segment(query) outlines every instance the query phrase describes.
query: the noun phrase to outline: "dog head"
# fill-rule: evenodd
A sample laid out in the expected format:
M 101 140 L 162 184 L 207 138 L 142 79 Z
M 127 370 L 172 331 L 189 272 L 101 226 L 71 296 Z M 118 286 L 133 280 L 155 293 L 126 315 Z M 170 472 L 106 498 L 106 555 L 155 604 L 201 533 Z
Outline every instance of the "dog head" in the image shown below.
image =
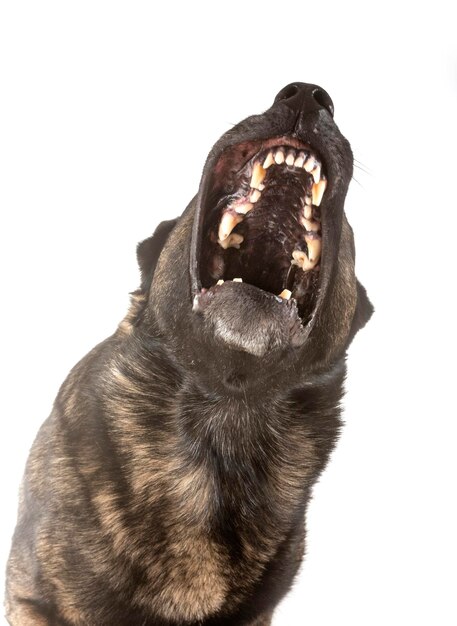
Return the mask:
M 354 272 L 355 254 L 353 234 L 344 212 L 344 203 L 353 168 L 352 150 L 333 120 L 333 104 L 328 94 L 316 85 L 292 83 L 280 91 L 271 107 L 265 113 L 247 118 L 223 135 L 209 153 L 197 195 L 179 219 L 162 223 L 151 238 L 139 245 L 138 257 L 142 275 L 142 292 L 147 295 L 147 309 L 141 323 L 153 325 L 173 346 L 178 355 L 208 381 L 216 379 L 231 388 L 297 381 L 305 374 L 327 367 L 342 357 L 354 335 L 368 320 L 372 313 L 372 307 Z

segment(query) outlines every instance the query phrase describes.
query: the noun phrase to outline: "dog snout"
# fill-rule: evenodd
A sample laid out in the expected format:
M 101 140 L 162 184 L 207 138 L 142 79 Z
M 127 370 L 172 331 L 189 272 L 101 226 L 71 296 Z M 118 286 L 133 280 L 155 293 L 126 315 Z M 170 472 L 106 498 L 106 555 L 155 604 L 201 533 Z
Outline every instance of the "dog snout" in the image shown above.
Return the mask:
M 297 115 L 306 115 L 313 112 L 317 112 L 323 109 L 329 112 L 333 118 L 334 108 L 332 100 L 329 95 L 324 89 L 317 85 L 298 82 L 294 82 L 284 87 L 277 95 L 273 104 L 280 102 L 285 102 L 287 106 L 294 110 Z

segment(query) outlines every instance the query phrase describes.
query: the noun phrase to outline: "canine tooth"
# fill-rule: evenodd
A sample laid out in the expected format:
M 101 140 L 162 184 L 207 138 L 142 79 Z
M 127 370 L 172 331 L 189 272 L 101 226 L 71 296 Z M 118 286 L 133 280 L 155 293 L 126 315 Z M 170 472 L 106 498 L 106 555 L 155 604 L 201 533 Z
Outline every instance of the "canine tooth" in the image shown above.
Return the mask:
M 233 278 L 233 282 L 243 282 L 242 278 Z
M 219 225 L 218 236 L 219 241 L 225 240 L 230 234 L 237 224 L 243 220 L 243 217 L 234 212 L 225 212 L 223 215 Z
M 312 202 L 315 206 L 319 206 L 320 204 L 321 198 L 319 198 L 319 193 L 318 184 L 313 184 L 312 191 Z
M 224 283 L 224 280 L 221 279 L 217 281 L 216 285 L 220 286 L 221 285 Z
M 285 159 L 285 156 L 283 150 L 279 149 L 276 153 L 274 157 L 274 158 L 275 161 L 278 165 L 283 163 Z
M 249 197 L 251 203 L 256 203 L 259 199 L 261 195 L 261 193 L 259 190 L 256 189 L 251 193 L 250 198 Z
M 310 195 L 306 195 L 305 198 L 305 204 L 310 206 L 312 203 L 312 197 Z
M 320 257 L 321 251 L 321 241 L 320 239 L 308 237 L 305 234 L 305 240 L 307 244 L 308 248 L 308 255 L 309 261 L 315 265 L 318 261 Z
M 304 211 L 304 215 L 305 219 L 310 220 L 311 220 L 313 216 L 313 212 L 312 207 L 311 205 L 305 204 Z
M 293 250 L 292 255 L 293 259 L 291 263 L 292 265 L 296 265 L 304 271 L 308 271 L 314 268 L 315 264 L 310 261 L 307 255 L 304 251 L 298 250 Z
M 302 152 L 300 152 L 294 163 L 294 166 L 298 168 L 302 168 L 304 163 L 305 157 L 304 153 Z
M 270 151 L 267 156 L 263 164 L 263 168 L 266 169 L 272 165 L 275 161 L 272 151 Z
M 327 183 L 325 179 L 321 179 L 317 184 L 313 184 L 312 191 L 312 202 L 315 206 L 319 206 L 322 200 L 326 187 Z
M 227 249 L 232 247 L 238 249 L 240 248 L 240 244 L 243 242 L 244 238 L 243 236 L 237 233 L 232 233 L 223 240 L 218 241 L 219 245 L 224 249 Z
M 265 189 L 265 185 L 261 183 L 260 185 L 259 183 L 258 189 L 259 191 L 263 191 Z
M 250 183 L 250 187 L 255 189 L 259 189 L 259 185 L 263 182 L 266 174 L 266 170 L 260 163 L 256 163 L 254 166 Z
M 284 289 L 279 295 L 279 297 L 284 298 L 282 299 L 289 300 L 291 297 L 291 291 L 287 289 Z
M 301 222 L 308 232 L 318 232 L 320 228 L 320 224 L 314 220 L 308 219 L 305 217 L 306 218 L 302 218 Z
M 287 153 L 286 159 L 285 160 L 287 165 L 292 166 L 294 165 L 295 157 L 295 152 L 291 150 Z
M 303 167 L 309 174 L 315 167 L 316 163 L 314 157 L 310 156 L 305 162 Z
M 317 184 L 320 181 L 321 167 L 319 164 L 316 164 L 316 166 L 311 172 L 315 183 Z
M 253 204 L 251 203 L 247 202 L 242 204 L 241 204 L 234 207 L 236 212 L 243 215 L 247 214 L 253 208 Z

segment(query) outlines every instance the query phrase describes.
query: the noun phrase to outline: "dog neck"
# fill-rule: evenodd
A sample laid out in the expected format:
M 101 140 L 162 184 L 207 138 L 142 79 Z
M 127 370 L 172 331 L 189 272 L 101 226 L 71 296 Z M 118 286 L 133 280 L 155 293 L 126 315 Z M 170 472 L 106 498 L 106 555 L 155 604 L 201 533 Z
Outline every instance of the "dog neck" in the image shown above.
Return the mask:
M 205 494 L 209 484 L 214 497 L 208 500 L 221 506 L 228 506 L 234 494 L 238 503 L 246 503 L 254 518 L 256 509 L 264 507 L 277 511 L 278 523 L 285 513 L 290 518 L 304 502 L 306 490 L 312 485 L 324 467 L 339 432 L 339 408 L 346 365 L 342 360 L 331 370 L 303 381 L 302 385 L 291 389 L 280 389 L 272 384 L 263 389 L 261 394 L 242 387 L 233 391 L 208 389 L 195 374 L 172 357 L 161 339 L 135 341 L 132 337 L 128 341 L 124 340 L 109 365 L 105 401 L 114 424 L 121 419 L 131 439 L 137 439 L 138 449 L 149 450 L 140 468 L 142 479 L 146 485 L 156 480 L 157 458 L 164 459 L 159 472 L 162 478 L 168 472 L 182 471 L 188 484 L 198 475 L 205 484 Z

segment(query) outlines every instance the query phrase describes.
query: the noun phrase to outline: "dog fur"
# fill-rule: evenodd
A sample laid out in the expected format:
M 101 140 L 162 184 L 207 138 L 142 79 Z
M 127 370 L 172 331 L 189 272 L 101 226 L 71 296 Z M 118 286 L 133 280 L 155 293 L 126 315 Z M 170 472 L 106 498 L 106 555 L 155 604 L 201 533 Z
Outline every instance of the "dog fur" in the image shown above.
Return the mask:
M 355 276 L 353 236 L 342 207 L 352 172 L 352 155 L 348 144 L 337 128 L 327 107 L 305 98 L 312 86 L 301 86 L 280 96 L 266 113 L 246 119 L 220 139 L 208 157 L 199 193 L 179 219 L 162 223 L 152 237 L 138 246 L 141 286 L 133 295 L 130 309 L 114 335 L 93 349 L 71 372 L 59 391 L 51 415 L 41 428 L 30 453 L 20 496 L 18 521 L 8 566 L 6 606 L 8 622 L 14 626 L 177 626 L 270 625 L 274 608 L 290 587 L 303 557 L 305 538 L 305 514 L 311 491 L 338 437 L 347 348 L 357 330 L 368 320 L 373 309 Z M 201 312 L 193 310 L 195 246 L 208 178 L 223 151 L 241 141 L 261 140 L 276 136 L 295 136 L 312 144 L 326 157 L 329 179 L 326 202 L 327 246 L 321 272 L 320 298 L 313 318 L 295 346 L 295 335 L 281 323 L 283 312 L 273 304 L 264 307 L 255 288 L 228 283 Z

